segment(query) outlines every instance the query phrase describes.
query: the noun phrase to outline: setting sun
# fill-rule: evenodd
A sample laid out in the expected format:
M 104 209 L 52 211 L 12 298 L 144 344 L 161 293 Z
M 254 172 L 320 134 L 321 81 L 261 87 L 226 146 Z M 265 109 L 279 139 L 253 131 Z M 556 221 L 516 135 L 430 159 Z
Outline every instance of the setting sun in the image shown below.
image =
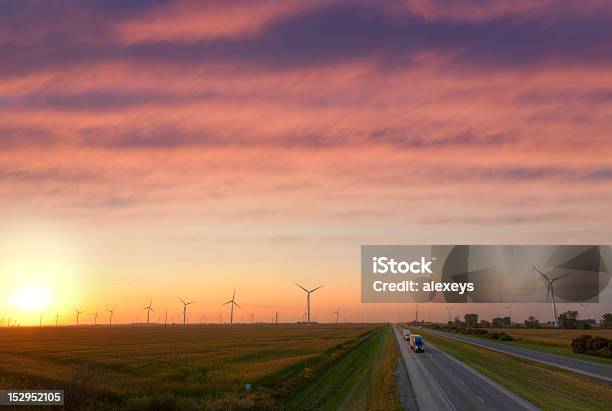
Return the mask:
M 14 290 L 12 297 L 12 302 L 15 306 L 24 310 L 36 310 L 44 308 L 53 302 L 53 294 L 51 290 L 44 286 L 24 286 Z

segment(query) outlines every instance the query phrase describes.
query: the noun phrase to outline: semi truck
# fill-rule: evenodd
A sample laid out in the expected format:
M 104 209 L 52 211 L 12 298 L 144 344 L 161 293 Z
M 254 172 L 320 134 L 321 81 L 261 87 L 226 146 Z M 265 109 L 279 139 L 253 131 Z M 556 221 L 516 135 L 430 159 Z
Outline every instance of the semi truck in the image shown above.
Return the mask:
M 424 343 L 422 337 L 419 335 L 410 335 L 409 340 L 409 344 L 411 349 L 415 352 L 424 352 Z

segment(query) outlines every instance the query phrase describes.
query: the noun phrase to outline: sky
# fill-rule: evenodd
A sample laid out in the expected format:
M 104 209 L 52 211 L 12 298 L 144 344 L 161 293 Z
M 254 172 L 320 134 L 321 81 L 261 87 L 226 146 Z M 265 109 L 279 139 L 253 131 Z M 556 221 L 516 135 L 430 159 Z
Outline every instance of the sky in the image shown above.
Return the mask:
M 388 321 L 413 318 L 413 305 L 360 304 L 359 258 L 360 244 L 612 244 L 612 4 L 607 1 L 479 0 L 335 1 L 0 1 L 0 316 L 37 325 L 41 310 L 47 323 L 59 312 L 65 324 L 74 321 L 74 306 L 86 311 L 81 321 L 92 321 L 90 314 L 116 305 L 118 321 L 142 321 L 150 297 L 158 319 L 167 311 L 178 322 L 182 308 L 176 297 L 196 301 L 190 321 L 228 316 L 223 304 L 237 288 L 238 318 L 270 321 L 277 310 L 286 321 L 301 320 L 306 296 L 294 283 L 310 288 L 325 284 L 313 297 L 313 313 L 319 321 L 331 321 L 338 306 L 349 320 Z M 36 300 L 48 302 L 42 307 L 16 308 L 15 293 L 24 287 L 36 288 Z M 519 321 L 533 312 L 545 320 L 550 308 L 538 305 L 512 308 Z M 505 312 L 500 306 L 475 305 L 458 309 L 492 317 Z M 444 320 L 448 314 L 442 306 L 426 307 L 432 320 Z M 612 303 L 591 307 L 592 317 L 612 309 Z

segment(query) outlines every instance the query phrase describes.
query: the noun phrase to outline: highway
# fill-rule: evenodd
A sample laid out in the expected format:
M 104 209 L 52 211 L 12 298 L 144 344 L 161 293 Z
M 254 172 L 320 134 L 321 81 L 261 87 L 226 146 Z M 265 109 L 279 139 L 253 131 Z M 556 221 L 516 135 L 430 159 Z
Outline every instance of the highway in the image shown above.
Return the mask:
M 507 354 L 558 367 L 578 373 L 611 382 L 612 382 L 612 367 L 604 364 L 597 363 L 571 358 L 513 346 L 492 341 L 481 338 L 470 337 L 458 334 L 444 332 L 428 329 L 427 332 L 432 332 L 452 339 L 501 352 Z
M 402 358 L 406 366 L 416 401 L 420 410 L 454 410 L 458 411 L 469 410 L 537 410 L 538 408 L 512 392 L 445 353 L 425 341 L 425 353 L 415 353 L 410 350 L 407 343 L 401 337 L 402 328 L 394 328 L 400 349 Z

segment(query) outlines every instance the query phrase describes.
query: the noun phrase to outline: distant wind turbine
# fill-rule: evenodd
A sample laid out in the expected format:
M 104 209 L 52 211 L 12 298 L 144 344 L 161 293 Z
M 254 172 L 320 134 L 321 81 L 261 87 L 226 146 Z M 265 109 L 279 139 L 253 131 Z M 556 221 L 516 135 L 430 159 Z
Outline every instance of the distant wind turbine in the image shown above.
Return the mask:
M 336 318 L 337 328 L 339 328 L 339 320 L 340 310 L 338 307 L 337 311 L 331 313 L 336 314 Z
M 167 315 L 168 311 L 169 310 L 165 309 L 165 315 L 164 324 L 164 328 L 168 327 L 167 326 Z
M 90 315 L 94 317 L 94 325 L 97 325 L 97 320 L 99 317 L 99 311 L 98 311 L 93 314 Z
M 150 299 L 150 301 L 149 305 L 143 308 L 143 310 L 147 310 L 147 324 L 149 324 L 150 318 L 150 314 L 151 312 L 155 312 L 152 308 L 152 299 Z
M 250 321 L 252 325 L 254 321 L 254 313 L 251 313 L 250 316 Z
M 322 285 L 311 290 L 308 290 L 296 282 L 295 285 L 296 285 L 307 293 L 307 324 L 309 327 L 310 323 L 310 311 L 311 313 L 310 306 L 310 294 L 324 286 Z
M 554 282 L 568 276 L 573 273 L 567 273 L 558 277 L 552 279 L 534 266 L 532 267 L 535 271 L 542 276 L 545 281 L 547 285 L 547 293 L 546 302 L 548 303 L 549 294 L 551 298 L 554 321 L 554 327 L 557 328 L 558 326 L 558 316 L 556 304 L 555 300 L 554 287 Z
M 280 313 L 279 312 L 275 312 L 275 324 L 278 325 L 279 317 Z
M 585 311 L 585 320 L 589 320 L 589 308 L 591 304 L 584 304 L 580 303 L 580 305 Z
M 57 311 L 56 315 L 55 319 L 56 318 L 55 324 L 56 328 L 58 325 L 58 321 L 60 317 L 58 312 Z
M 78 308 L 75 308 L 76 314 L 76 325 L 80 324 L 79 323 L 79 317 L 81 313 L 84 313 L 84 311 L 79 311 Z
M 183 325 L 186 325 L 186 318 L 187 310 L 187 306 L 193 303 L 194 303 L 194 301 L 186 302 L 179 297 L 178 299 L 179 299 L 184 306 L 183 311 Z
M 39 320 L 39 324 L 40 328 L 42 326 L 42 322 L 43 316 L 44 316 L 42 312 L 41 312 Z
M 114 314 L 114 309 L 115 311 L 116 307 L 115 305 L 112 309 L 104 310 L 109 313 L 109 326 L 112 326 L 112 322 Z
M 452 310 L 455 308 L 451 306 L 445 306 L 445 307 L 448 312 L 449 322 L 452 321 L 451 318 L 451 310 Z
M 419 305 L 417 302 L 416 306 L 415 321 L 416 322 L 418 323 L 419 319 Z
M 234 306 L 238 307 L 239 309 L 241 308 L 237 303 L 235 300 L 235 295 L 236 291 L 234 288 L 234 292 L 231 300 L 221 305 L 225 305 L 229 304 L 231 305 L 230 316 L 230 325 L 233 324 L 233 316 Z
M 513 304 L 511 304 L 507 306 L 502 306 L 508 311 L 508 315 L 511 319 L 512 316 L 512 312 L 511 309 Z

